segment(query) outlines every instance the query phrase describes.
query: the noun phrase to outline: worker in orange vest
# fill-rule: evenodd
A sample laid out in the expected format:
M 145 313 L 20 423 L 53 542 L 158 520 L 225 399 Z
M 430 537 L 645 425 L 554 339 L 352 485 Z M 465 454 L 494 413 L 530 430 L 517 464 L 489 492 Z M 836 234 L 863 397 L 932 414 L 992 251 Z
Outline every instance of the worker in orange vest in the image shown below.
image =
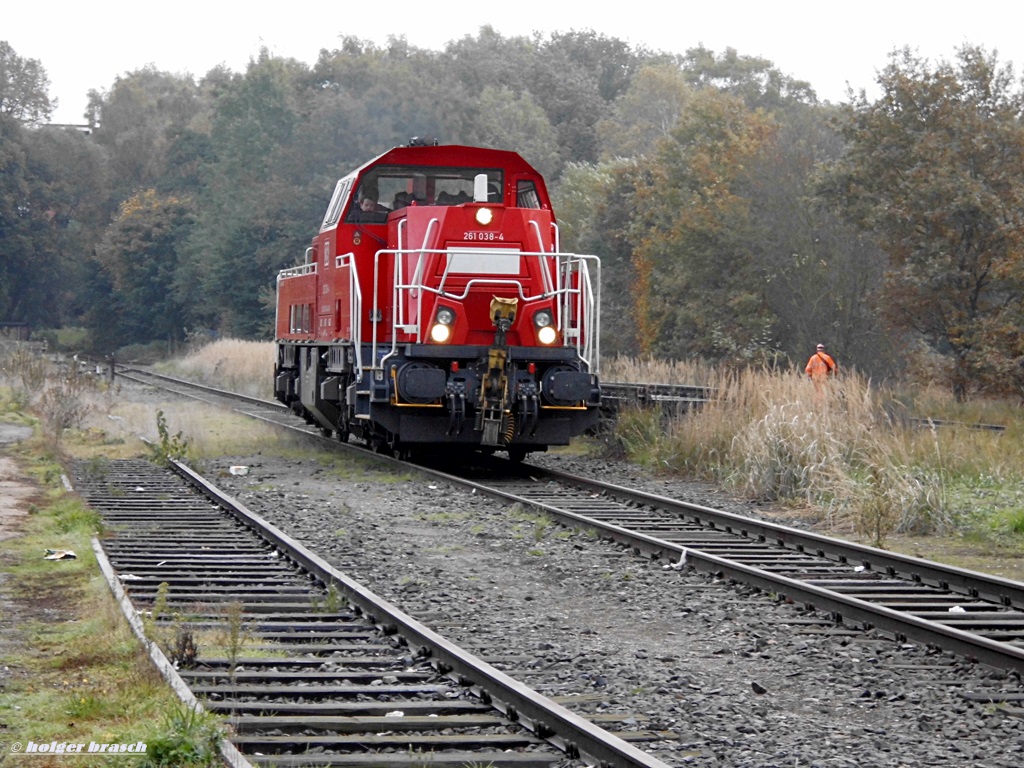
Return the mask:
M 811 356 L 804 370 L 810 378 L 816 382 L 823 381 L 828 377 L 836 374 L 836 364 L 834 360 L 825 350 L 825 345 L 818 343 L 815 354 Z

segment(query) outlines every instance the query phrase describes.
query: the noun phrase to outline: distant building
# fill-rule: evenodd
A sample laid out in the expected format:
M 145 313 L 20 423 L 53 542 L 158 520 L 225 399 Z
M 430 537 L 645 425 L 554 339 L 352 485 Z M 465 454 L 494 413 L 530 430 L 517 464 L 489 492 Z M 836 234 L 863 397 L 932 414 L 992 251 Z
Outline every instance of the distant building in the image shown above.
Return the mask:
M 19 322 L 0 322 L 0 339 L 11 341 L 27 341 L 30 337 L 30 329 L 27 323 Z
M 85 124 L 65 124 L 49 123 L 42 126 L 47 128 L 68 129 L 75 130 L 86 135 L 91 135 L 92 131 L 92 126 Z

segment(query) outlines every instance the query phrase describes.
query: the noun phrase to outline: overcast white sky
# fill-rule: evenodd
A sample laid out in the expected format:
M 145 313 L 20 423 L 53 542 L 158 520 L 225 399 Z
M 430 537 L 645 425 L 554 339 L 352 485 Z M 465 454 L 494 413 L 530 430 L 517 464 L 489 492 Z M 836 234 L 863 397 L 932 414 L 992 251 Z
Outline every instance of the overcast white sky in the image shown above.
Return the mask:
M 858 0 L 834 2 L 788 0 L 671 2 L 580 0 L 514 0 L 490 3 L 425 0 L 333 0 L 250 0 L 174 0 L 162 3 L 116 0 L 53 0 L 43 3 L 15 0 L 0 15 L 0 39 L 9 42 L 19 56 L 40 60 L 51 80 L 51 96 L 60 99 L 54 122 L 81 122 L 89 89 L 108 90 L 118 76 L 153 63 L 158 69 L 201 76 L 220 63 L 240 72 L 263 45 L 275 54 L 313 63 L 321 48 L 333 49 L 343 34 L 384 43 L 388 35 L 404 36 L 415 47 L 441 50 L 448 41 L 475 34 L 486 23 L 505 36 L 587 29 L 655 50 L 679 52 L 700 44 L 719 52 L 730 46 L 746 55 L 767 57 L 783 72 L 811 83 L 822 100 L 844 102 L 847 84 L 871 93 L 876 71 L 884 67 L 893 48 L 909 45 L 933 60 L 953 57 L 957 47 L 966 42 L 996 50 L 1002 62 L 1013 62 L 1018 76 L 1024 68 L 1024 4 L 1018 0 Z

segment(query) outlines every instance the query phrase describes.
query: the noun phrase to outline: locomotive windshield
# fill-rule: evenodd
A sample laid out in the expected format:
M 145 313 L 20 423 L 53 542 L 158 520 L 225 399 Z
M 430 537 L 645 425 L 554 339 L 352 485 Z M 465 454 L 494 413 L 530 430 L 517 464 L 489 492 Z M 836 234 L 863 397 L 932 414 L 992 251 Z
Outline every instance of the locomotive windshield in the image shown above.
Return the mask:
M 501 169 L 471 168 L 448 168 L 413 166 L 379 166 L 364 174 L 345 221 L 384 223 L 389 212 L 411 205 L 427 205 L 450 206 L 473 202 L 474 178 L 482 173 L 487 177 L 488 202 L 502 203 L 503 173 Z

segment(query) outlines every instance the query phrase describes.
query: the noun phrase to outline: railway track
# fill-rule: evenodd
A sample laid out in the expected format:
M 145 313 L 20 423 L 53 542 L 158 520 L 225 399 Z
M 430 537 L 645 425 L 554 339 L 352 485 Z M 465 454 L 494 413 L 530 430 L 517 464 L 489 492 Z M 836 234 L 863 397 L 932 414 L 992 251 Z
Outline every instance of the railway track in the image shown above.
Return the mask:
M 610 417 L 625 407 L 658 407 L 667 415 L 679 415 L 693 408 L 698 408 L 714 396 L 714 390 L 709 387 L 689 385 L 674 385 L 602 382 L 602 412 Z
M 487 467 L 454 476 L 450 467 L 434 471 L 447 481 L 463 483 L 482 493 L 538 509 L 568 525 L 592 529 L 649 556 L 663 559 L 665 567 L 692 568 L 708 571 L 825 612 L 833 621 L 856 628 L 877 629 L 898 640 L 916 640 L 1020 675 L 1024 670 L 1024 584 L 710 509 L 529 465 L 517 474 L 504 462 L 489 462 Z
M 480 491 L 543 511 L 567 525 L 590 528 L 645 555 L 663 559 L 666 568 L 705 570 L 828 613 L 834 622 L 862 629 L 880 629 L 899 641 L 915 640 L 1020 674 L 1024 671 L 1024 584 L 753 519 L 539 467 L 525 467 L 519 477 L 509 477 L 508 471 L 479 482 Z
M 161 642 L 177 670 L 175 681 L 187 701 L 196 696 L 206 708 L 224 716 L 231 727 L 229 754 L 234 765 L 319 766 L 546 766 L 584 761 L 594 765 L 665 767 L 629 742 L 657 738 L 654 734 L 628 729 L 617 736 L 572 713 L 449 642 L 351 580 L 262 519 L 226 497 L 187 467 L 175 465 L 180 478 L 143 460 L 78 466 L 75 485 L 91 506 L 101 514 L 107 534 L 96 543 L 97 555 L 116 592 L 122 590 Z

